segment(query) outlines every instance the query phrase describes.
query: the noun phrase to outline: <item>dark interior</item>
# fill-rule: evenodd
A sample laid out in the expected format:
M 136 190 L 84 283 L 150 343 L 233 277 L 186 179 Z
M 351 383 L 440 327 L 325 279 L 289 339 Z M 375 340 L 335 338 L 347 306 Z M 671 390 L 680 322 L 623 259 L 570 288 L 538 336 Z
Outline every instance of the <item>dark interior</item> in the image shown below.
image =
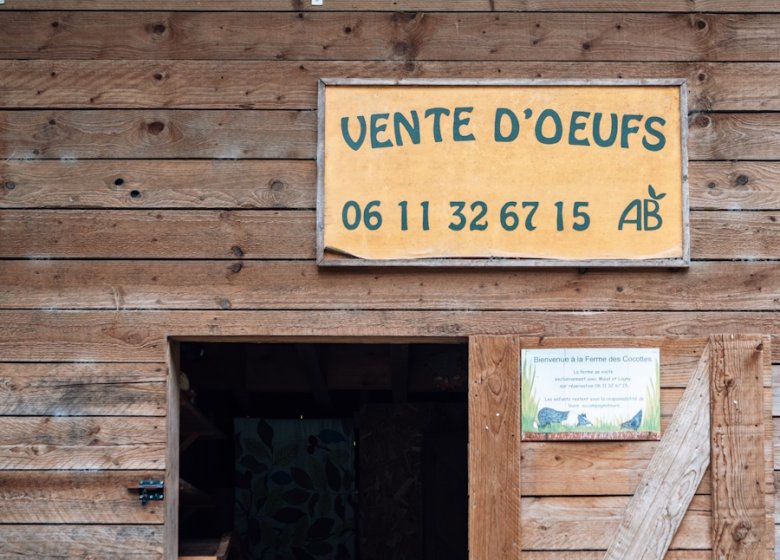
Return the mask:
M 467 395 L 468 359 L 467 344 L 182 343 L 181 352 L 180 547 L 195 539 L 231 537 L 230 558 L 255 560 L 366 559 L 467 559 L 467 450 L 468 418 Z

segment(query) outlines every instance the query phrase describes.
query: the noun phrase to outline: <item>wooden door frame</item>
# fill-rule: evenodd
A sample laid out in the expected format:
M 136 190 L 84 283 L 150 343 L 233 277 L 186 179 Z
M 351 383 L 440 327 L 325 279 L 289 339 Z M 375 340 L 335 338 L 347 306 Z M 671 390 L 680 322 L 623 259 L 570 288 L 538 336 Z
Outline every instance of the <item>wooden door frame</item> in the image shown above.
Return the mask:
M 359 332 L 352 336 L 317 336 L 189 337 L 167 337 L 168 387 L 167 447 L 165 480 L 166 492 L 164 535 L 165 557 L 176 559 L 178 554 L 179 456 L 179 427 L 180 413 L 179 374 L 180 342 L 389 343 L 468 343 L 468 474 L 469 486 L 468 509 L 468 538 L 469 560 L 521 559 L 521 469 L 520 352 L 528 344 L 543 344 L 546 338 L 517 335 L 493 335 L 410 337 L 360 336 Z M 760 414 L 746 422 L 732 404 L 743 398 L 756 398 L 756 386 L 763 393 L 764 385 L 760 373 L 769 355 L 770 337 L 761 335 L 722 335 L 696 339 L 706 342 L 699 365 L 692 375 L 691 401 L 710 403 L 706 411 L 707 424 L 712 420 L 706 443 L 707 464 L 712 456 L 713 499 L 713 557 L 724 552 L 731 558 L 752 558 L 755 551 L 743 546 L 746 532 L 766 547 L 766 558 L 771 558 L 775 538 L 767 534 L 765 523 L 756 522 L 756 513 L 747 511 L 754 503 L 735 508 L 728 498 L 730 494 L 743 496 L 755 494 L 756 488 L 745 475 L 742 463 L 730 460 L 729 452 L 734 447 L 739 456 L 764 457 L 764 427 Z M 632 532 L 621 531 L 606 556 L 623 541 L 645 530 L 640 522 L 648 516 L 643 512 L 631 527 L 632 503 L 647 498 L 638 492 L 629 504 L 623 524 Z M 547 340 L 545 347 L 564 347 L 568 343 L 592 343 L 608 340 L 615 344 L 619 337 L 567 337 Z M 628 346 L 651 345 L 654 341 L 692 337 L 632 337 L 623 339 Z M 672 537 L 682 518 L 681 514 L 678 520 L 670 525 Z M 751 441 L 744 445 L 745 428 L 752 433 Z M 765 505 L 761 513 L 771 514 Z M 705 385 L 706 401 L 701 393 Z

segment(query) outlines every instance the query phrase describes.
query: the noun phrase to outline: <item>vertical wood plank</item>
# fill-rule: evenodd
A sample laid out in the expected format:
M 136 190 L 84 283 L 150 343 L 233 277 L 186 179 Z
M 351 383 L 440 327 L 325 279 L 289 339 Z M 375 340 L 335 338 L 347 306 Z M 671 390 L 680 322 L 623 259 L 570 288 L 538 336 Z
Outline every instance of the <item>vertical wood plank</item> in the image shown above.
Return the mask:
M 469 560 L 517 560 L 521 557 L 520 482 L 520 406 L 519 341 L 515 336 L 477 336 L 469 338 Z
M 769 341 L 757 335 L 720 335 L 711 337 L 712 360 L 711 383 L 711 447 L 713 514 L 713 560 L 727 559 L 732 560 L 770 558 L 771 550 L 766 549 L 771 542 L 766 532 L 764 447 L 763 396 L 764 353 L 769 351 Z
M 168 374 L 168 387 L 167 394 L 168 398 L 167 447 L 165 486 L 165 545 L 165 559 L 178 559 L 179 505 L 180 419 L 180 390 L 178 381 L 180 358 L 180 342 L 169 339 L 167 352 Z
M 710 382 L 710 352 L 708 343 L 679 404 L 634 494 L 626 508 L 623 520 L 613 541 L 603 560 L 659 560 L 663 559 L 710 462 L 710 411 L 709 404 Z

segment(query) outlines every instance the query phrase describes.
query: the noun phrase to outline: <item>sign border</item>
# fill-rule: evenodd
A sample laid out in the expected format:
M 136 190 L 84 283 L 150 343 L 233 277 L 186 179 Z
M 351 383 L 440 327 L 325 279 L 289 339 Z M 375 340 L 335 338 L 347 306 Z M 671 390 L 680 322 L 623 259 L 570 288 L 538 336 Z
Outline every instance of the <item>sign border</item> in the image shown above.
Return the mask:
M 319 78 L 318 85 L 317 190 L 316 203 L 316 261 L 318 266 L 423 267 L 504 267 L 508 268 L 545 267 L 668 267 L 685 268 L 690 266 L 690 239 L 689 216 L 690 212 L 688 174 L 688 117 L 687 80 L 683 78 L 643 79 L 424 79 L 416 78 L 392 79 L 374 78 Z M 366 259 L 330 252 L 326 254 L 324 244 L 324 145 L 325 99 L 327 86 L 384 86 L 404 86 L 611 86 L 680 87 L 681 163 L 683 250 L 682 257 L 653 259 L 586 259 L 578 260 L 546 258 L 494 257 L 447 258 L 443 257 L 416 259 Z

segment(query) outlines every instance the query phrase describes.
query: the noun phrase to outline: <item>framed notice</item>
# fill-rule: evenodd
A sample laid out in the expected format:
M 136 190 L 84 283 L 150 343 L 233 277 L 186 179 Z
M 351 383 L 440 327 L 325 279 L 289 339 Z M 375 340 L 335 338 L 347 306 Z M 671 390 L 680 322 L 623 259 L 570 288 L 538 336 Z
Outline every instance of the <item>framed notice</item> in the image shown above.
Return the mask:
M 521 350 L 521 390 L 522 440 L 557 440 L 660 440 L 660 353 L 658 348 L 569 348 L 565 349 L 533 349 Z
M 317 253 L 319 265 L 563 266 L 688 266 L 689 260 L 686 129 L 687 100 L 684 80 L 600 81 L 498 80 L 479 81 L 322 79 L 319 91 Z

